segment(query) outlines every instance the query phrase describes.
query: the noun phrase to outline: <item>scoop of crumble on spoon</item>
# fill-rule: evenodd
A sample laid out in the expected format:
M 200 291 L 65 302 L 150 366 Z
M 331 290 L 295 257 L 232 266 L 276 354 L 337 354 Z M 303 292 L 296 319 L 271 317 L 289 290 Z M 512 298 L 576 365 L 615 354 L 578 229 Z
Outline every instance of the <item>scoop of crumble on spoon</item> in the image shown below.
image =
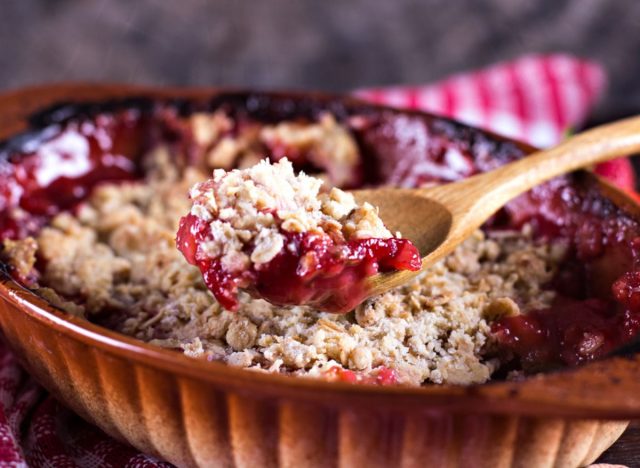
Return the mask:
M 214 171 L 212 179 L 194 186 L 190 193 L 193 203 L 190 213 L 181 219 L 176 241 L 177 246 L 189 263 L 198 266 L 208 287 L 223 307 L 234 311 L 238 305 L 237 297 L 239 288 L 279 306 L 307 305 L 333 312 L 348 312 L 367 297 L 366 279 L 382 271 L 420 270 L 420 256 L 418 251 L 408 240 L 394 236 L 385 226 L 372 205 L 366 202 L 358 204 L 351 194 L 336 188 L 322 193 L 323 180 L 300 173 L 295 175 L 291 162 L 284 159 L 274 164 L 264 161 L 247 169 L 226 171 L 221 169 Z
M 489 172 L 454 183 L 418 189 L 386 188 L 345 192 L 334 188 L 327 194 L 320 194 L 321 180 L 302 174 L 296 176 L 290 163 L 285 160 L 271 166 L 267 161 L 246 170 L 215 171 L 213 179 L 195 186 L 190 193 L 194 203 L 190 214 L 182 218 L 176 243 L 188 261 L 200 268 L 206 284 L 225 308 L 235 309 L 238 288 L 279 305 L 310 305 L 329 312 L 348 312 L 365 299 L 402 285 L 452 251 L 506 203 L 537 185 L 562 174 L 640 150 L 640 116 L 599 127 L 580 134 L 551 149 L 538 152 Z M 406 238 L 395 237 L 390 232 L 401 232 Z

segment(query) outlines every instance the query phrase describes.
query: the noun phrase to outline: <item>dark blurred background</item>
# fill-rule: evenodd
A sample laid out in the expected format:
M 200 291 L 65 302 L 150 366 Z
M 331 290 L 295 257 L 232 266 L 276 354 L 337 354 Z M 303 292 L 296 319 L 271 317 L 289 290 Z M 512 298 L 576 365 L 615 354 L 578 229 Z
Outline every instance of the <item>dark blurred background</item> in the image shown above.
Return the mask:
M 612 78 L 609 93 L 595 114 L 598 121 L 621 113 L 640 112 L 640 38 L 640 0 L 355 0 L 345 1 L 299 0 L 0 0 L 0 89 L 60 80 L 119 81 L 160 84 L 237 85 L 241 86 L 314 88 L 341 91 L 369 85 L 430 82 L 452 72 L 480 66 L 533 51 L 569 51 L 605 64 Z

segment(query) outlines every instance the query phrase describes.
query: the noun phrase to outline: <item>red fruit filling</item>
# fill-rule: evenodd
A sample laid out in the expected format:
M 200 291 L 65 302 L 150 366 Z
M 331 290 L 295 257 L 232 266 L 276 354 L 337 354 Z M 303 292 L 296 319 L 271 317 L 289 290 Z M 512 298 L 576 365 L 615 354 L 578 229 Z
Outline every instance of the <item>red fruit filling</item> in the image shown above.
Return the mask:
M 0 162 L 0 239 L 20 239 L 38 231 L 52 215 L 72 208 L 86 197 L 94 186 L 105 181 L 126 180 L 136 178 L 137 169 L 131 155 L 140 151 L 140 118 L 136 111 L 128 111 L 116 115 L 100 114 L 95 121 L 71 122 L 64 129 L 49 139 L 40 143 L 33 152 L 8 155 L 8 162 Z
M 505 318 L 495 323 L 492 329 L 499 342 L 519 356 L 522 367 L 529 371 L 535 371 L 563 365 L 575 365 L 604 356 L 620 344 L 634 337 L 640 329 L 640 308 L 636 307 L 619 310 L 609 302 L 598 299 L 590 299 L 582 301 L 564 301 L 547 309 L 529 312 L 525 315 Z
M 512 352 L 525 370 L 531 372 L 567 365 L 572 366 L 604 356 L 616 348 L 634 338 L 640 330 L 640 238 L 634 237 L 637 233 L 637 225 L 627 217 L 613 215 L 617 209 L 608 201 L 592 195 L 582 196 L 560 179 L 538 188 L 513 203 L 506 211 L 512 210 L 515 219 L 526 219 L 534 224 L 541 235 L 549 239 L 560 237 L 571 240 L 571 251 L 550 285 L 558 294 L 554 303 L 550 308 L 530 312 L 525 315 L 502 318 L 491 326 L 501 349 Z M 527 210 L 533 211 L 534 206 L 537 212 L 529 219 L 525 214 Z
M 278 305 L 307 305 L 338 313 L 349 312 L 367 297 L 365 279 L 377 273 L 398 270 L 419 270 L 421 265 L 419 251 L 406 239 L 393 238 L 385 239 L 374 238 L 353 240 L 343 243 L 338 242 L 328 235 L 309 232 L 295 233 L 280 231 L 286 240 L 284 249 L 269 262 L 236 274 L 225 269 L 220 261 L 199 253 L 198 246 L 211 236 L 208 223 L 191 214 L 182 218 L 176 240 L 177 246 L 189 263 L 197 266 L 202 273 L 205 283 L 220 303 L 229 310 L 235 310 L 238 305 L 237 296 L 239 288 L 245 289 L 253 295 Z
M 365 374 L 334 366 L 325 372 L 324 373 L 325 380 L 357 384 L 390 385 L 394 385 L 398 383 L 397 373 L 392 369 L 382 366 L 370 372 Z

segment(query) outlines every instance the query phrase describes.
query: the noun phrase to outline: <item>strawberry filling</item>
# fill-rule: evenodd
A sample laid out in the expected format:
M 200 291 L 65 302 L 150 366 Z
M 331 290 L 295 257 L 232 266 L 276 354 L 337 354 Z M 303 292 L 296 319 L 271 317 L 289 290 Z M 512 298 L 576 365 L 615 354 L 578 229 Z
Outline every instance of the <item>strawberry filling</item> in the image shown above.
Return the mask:
M 277 305 L 308 305 L 339 313 L 349 312 L 367 296 L 366 279 L 376 273 L 397 270 L 419 270 L 421 265 L 418 251 L 408 240 L 395 238 L 383 239 L 374 238 L 353 240 L 341 243 L 327 235 L 308 232 L 298 233 L 280 232 L 286 239 L 284 248 L 268 263 L 239 272 L 226 270 L 218 259 L 211 259 L 199 251 L 199 245 L 210 237 L 208 224 L 195 216 L 190 214 L 182 218 L 176 240 L 177 246 L 189 263 L 197 266 L 202 273 L 206 285 L 225 308 L 233 310 L 238 307 L 237 293 L 240 287 Z

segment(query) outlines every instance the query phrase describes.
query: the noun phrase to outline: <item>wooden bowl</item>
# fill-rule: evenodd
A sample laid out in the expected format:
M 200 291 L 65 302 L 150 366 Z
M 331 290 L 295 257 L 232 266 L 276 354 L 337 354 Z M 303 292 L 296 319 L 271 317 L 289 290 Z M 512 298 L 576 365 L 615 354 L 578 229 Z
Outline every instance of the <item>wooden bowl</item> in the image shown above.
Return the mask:
M 24 365 L 41 384 L 72 409 L 113 436 L 145 452 L 183 466 L 404 466 L 570 467 L 590 464 L 623 433 L 628 419 L 640 416 L 640 358 L 636 355 L 611 358 L 561 372 L 548 373 L 517 382 L 501 382 L 465 387 L 447 385 L 415 387 L 355 385 L 251 372 L 217 363 L 201 361 L 129 338 L 64 314 L 5 276 L 0 283 L 0 325 L 9 344 Z M 62 85 L 19 90 L 0 97 L 0 140 L 35 128 L 30 115 L 54 103 L 96 101 L 136 97 L 190 100 L 229 96 L 216 90 L 155 89 L 112 85 Z M 349 99 L 312 94 L 280 94 L 250 93 L 241 95 L 270 105 L 287 103 L 287 112 L 316 103 L 343 109 L 355 106 L 375 111 L 399 112 Z M 461 138 L 477 138 L 529 152 L 530 147 L 425 114 L 414 112 L 455 132 Z M 640 218 L 638 206 L 622 192 L 597 179 L 602 194 Z

